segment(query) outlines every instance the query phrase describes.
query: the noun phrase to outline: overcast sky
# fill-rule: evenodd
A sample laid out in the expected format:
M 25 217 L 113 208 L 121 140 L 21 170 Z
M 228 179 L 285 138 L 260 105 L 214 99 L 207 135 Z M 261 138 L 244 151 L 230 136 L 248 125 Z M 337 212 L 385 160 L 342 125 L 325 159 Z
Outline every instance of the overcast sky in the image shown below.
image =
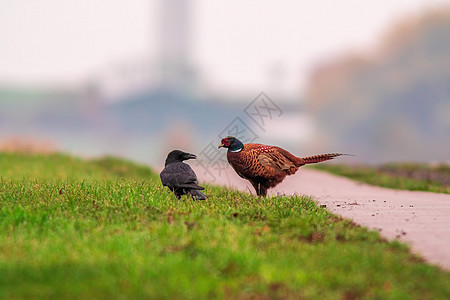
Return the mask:
M 409 15 L 414 15 L 428 7 L 446 3 L 450 5 L 450 0 L 300 0 L 248 0 L 242 1 L 192 0 L 193 31 L 192 40 L 192 58 L 210 85 L 220 89 L 261 90 L 268 82 L 269 69 L 277 69 L 287 89 L 297 88 L 303 84 L 311 67 L 321 60 L 356 49 L 363 49 L 375 46 L 379 39 L 395 21 Z M 84 80 L 89 76 L 113 63 L 147 57 L 155 60 L 158 47 L 157 29 L 158 15 L 158 4 L 156 0 L 130 0 L 126 1 L 92 0 L 1 0 L 0 5 L 0 82 L 31 84 L 76 83 Z

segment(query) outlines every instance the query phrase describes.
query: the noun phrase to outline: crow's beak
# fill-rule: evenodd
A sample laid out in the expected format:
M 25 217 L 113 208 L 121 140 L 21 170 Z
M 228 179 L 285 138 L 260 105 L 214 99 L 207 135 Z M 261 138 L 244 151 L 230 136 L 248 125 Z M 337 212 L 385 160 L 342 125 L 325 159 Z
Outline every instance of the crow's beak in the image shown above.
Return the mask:
M 186 153 L 185 156 L 186 159 L 195 159 L 198 157 L 195 155 L 190 153 Z
M 222 143 L 218 146 L 218 150 L 219 149 L 222 147 L 224 147 L 224 144 Z

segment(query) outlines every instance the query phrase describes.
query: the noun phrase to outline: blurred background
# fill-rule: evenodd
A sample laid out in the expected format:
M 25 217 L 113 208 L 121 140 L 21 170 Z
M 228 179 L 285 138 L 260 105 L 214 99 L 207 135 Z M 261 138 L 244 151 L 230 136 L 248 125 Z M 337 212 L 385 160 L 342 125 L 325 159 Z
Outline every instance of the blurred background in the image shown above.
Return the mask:
M 400 0 L 382 1 L 362 0 L 282 1 L 154 0 L 116 1 L 88 0 L 3 0 L 0 4 L 0 150 L 46 152 L 62 151 L 85 157 L 115 155 L 160 167 L 169 149 L 177 148 L 199 154 L 211 141 L 219 145 L 219 135 L 237 116 L 258 135 L 256 142 L 279 145 L 298 155 L 332 152 L 354 153 L 356 163 L 377 163 L 401 161 L 450 162 L 450 0 Z M 281 109 L 282 116 L 268 120 L 262 128 L 250 120 L 243 110 L 263 91 Z

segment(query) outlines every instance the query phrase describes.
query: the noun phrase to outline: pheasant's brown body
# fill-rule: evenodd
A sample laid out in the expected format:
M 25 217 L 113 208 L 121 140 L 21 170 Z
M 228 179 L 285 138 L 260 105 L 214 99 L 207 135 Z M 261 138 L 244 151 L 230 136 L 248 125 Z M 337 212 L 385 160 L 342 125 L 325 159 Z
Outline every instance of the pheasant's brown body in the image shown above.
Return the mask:
M 341 155 L 337 153 L 325 154 L 302 158 L 293 155 L 287 151 L 279 147 L 252 143 L 246 144 L 240 152 L 227 151 L 227 159 L 229 163 L 237 173 L 241 177 L 250 181 L 259 196 L 267 196 L 267 190 L 281 183 L 287 175 L 295 174 L 298 168 L 306 164 L 319 162 L 328 160 Z

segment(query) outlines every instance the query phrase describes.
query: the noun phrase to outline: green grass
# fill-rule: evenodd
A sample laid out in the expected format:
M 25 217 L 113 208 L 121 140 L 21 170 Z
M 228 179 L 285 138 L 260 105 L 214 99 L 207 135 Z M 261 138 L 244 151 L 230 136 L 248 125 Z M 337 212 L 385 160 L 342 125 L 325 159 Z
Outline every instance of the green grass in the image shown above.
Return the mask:
M 0 298 L 11 299 L 186 299 L 222 298 L 263 299 L 448 299 L 450 295 L 450 273 L 424 263 L 399 242 L 388 242 L 380 238 L 379 234 L 357 226 L 349 220 L 343 220 L 320 208 L 309 197 L 276 197 L 263 199 L 228 189 L 207 186 L 206 193 L 211 197 L 206 201 L 178 200 L 166 189 L 162 188 L 157 175 L 147 168 L 112 158 L 89 161 L 69 157 L 64 155 L 34 156 L 0 153 Z
M 353 166 L 337 164 L 322 164 L 314 165 L 313 168 L 326 171 L 337 175 L 344 176 L 362 182 L 374 185 L 396 189 L 400 189 L 416 191 L 424 191 L 450 194 L 450 166 L 444 165 L 431 166 L 426 164 L 420 164 L 408 163 L 395 163 L 378 166 Z

